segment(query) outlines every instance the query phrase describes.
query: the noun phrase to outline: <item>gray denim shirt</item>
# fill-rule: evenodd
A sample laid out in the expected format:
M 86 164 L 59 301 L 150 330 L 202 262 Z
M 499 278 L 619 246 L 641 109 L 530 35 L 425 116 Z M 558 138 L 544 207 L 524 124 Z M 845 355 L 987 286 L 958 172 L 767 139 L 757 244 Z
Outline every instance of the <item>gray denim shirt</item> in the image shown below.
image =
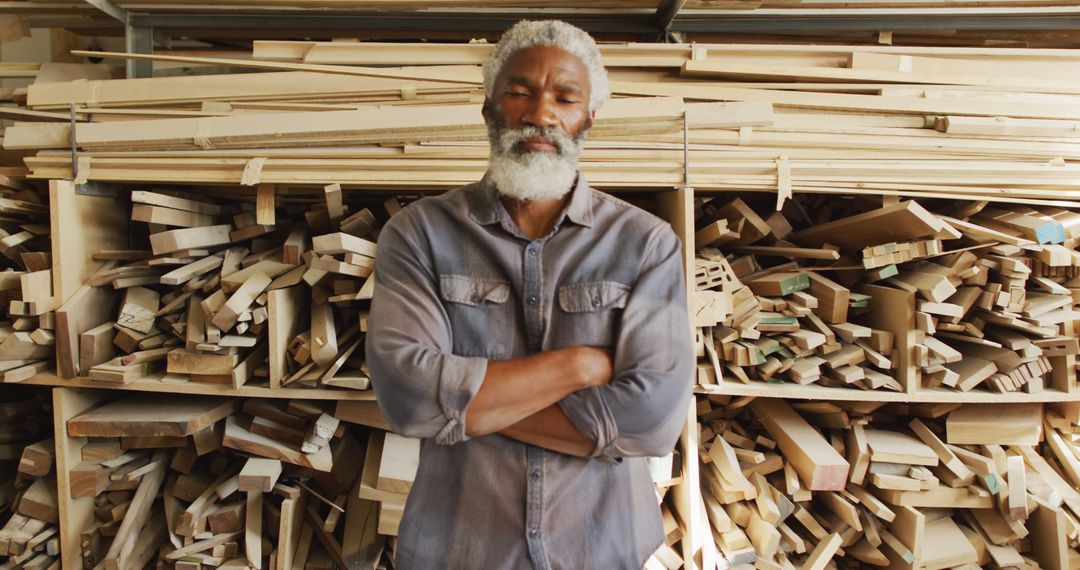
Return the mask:
M 639 569 L 664 538 L 657 498 L 644 457 L 670 453 L 684 425 L 691 393 L 694 360 L 688 316 L 680 241 L 667 223 L 625 202 L 595 190 L 579 175 L 567 206 L 550 234 L 532 241 L 518 229 L 487 180 L 415 202 L 389 221 L 380 234 L 366 353 L 380 407 L 396 433 L 423 439 L 419 467 L 400 527 L 396 561 L 398 569 Z M 608 385 L 574 392 L 558 403 L 574 426 L 597 443 L 589 459 L 538 448 L 498 434 L 468 438 L 464 420 L 491 359 L 508 359 L 573 345 L 607 346 L 614 350 L 614 377 Z

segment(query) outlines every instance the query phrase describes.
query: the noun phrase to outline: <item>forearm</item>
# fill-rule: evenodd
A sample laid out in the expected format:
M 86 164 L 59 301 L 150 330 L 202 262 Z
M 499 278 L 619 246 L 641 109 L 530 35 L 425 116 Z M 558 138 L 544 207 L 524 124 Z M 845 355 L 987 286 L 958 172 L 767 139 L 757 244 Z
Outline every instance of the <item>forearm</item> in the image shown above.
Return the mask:
M 573 456 L 588 457 L 595 447 L 596 442 L 584 435 L 572 425 L 562 410 L 556 405 L 552 405 L 504 429 L 499 434 L 539 447 Z
M 489 361 L 482 384 L 469 406 L 466 415 L 466 434 L 473 437 L 499 432 L 551 406 L 569 394 L 597 383 L 597 379 L 603 377 L 605 382 L 610 376 L 610 365 L 605 355 L 603 365 L 608 370 L 598 370 L 594 363 L 600 360 L 589 352 L 598 350 L 579 347 L 570 347 L 507 360 Z

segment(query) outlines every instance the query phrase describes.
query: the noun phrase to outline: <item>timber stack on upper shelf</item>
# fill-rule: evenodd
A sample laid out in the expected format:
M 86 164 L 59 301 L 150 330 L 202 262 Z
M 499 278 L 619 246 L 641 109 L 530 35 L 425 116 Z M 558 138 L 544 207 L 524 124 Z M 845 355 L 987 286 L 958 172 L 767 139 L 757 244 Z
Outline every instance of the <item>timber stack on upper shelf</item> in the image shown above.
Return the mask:
M 733 384 L 757 388 L 759 394 L 797 395 L 799 390 L 784 392 L 782 384 L 851 387 L 904 393 L 900 397 L 940 390 L 1045 393 L 1065 397 L 1077 395 L 1076 356 L 1080 351 L 1073 328 L 1080 291 L 1079 212 L 1058 208 L 963 202 L 921 202 L 796 196 L 779 210 L 760 215 L 739 197 L 720 196 L 700 202 L 693 311 L 696 326 L 702 326 L 700 383 L 705 390 L 721 391 Z M 827 391 L 802 393 L 827 397 Z
M 634 44 L 606 48 L 621 59 L 611 68 L 615 99 L 600 111 L 581 165 L 593 184 L 604 189 L 665 189 L 689 182 L 697 191 L 741 190 L 761 192 L 834 193 L 989 199 L 1002 201 L 1069 200 L 1076 196 L 1078 99 L 1080 90 L 1065 78 L 1080 70 L 1080 56 L 1066 50 L 971 49 L 810 46 L 679 46 L 672 48 Z M 270 68 L 271 73 L 42 84 L 29 87 L 27 107 L 67 118 L 71 104 L 80 118 L 74 135 L 86 180 L 234 184 L 256 169 L 261 182 L 284 184 L 342 184 L 344 188 L 448 188 L 479 178 L 488 158 L 480 114 L 480 75 L 477 65 L 419 66 L 414 60 L 443 46 L 410 47 L 404 51 L 405 67 L 370 67 L 336 64 L 182 58 L 170 60 Z M 26 161 L 33 179 L 72 177 L 71 130 L 68 123 L 28 123 L 7 129 L 4 148 L 40 150 Z M 342 57 L 338 48 L 319 51 L 333 60 L 382 58 L 387 66 L 387 45 L 354 44 Z M 682 114 L 688 114 L 690 151 L 684 178 Z M 271 139 L 268 122 L 282 135 Z M 314 55 L 322 44 L 300 50 Z
M 703 0 L 566 1 L 502 0 L 488 2 L 448 0 L 238 0 L 224 4 L 203 0 L 119 0 L 102 8 L 92 5 L 30 0 L 14 0 L 0 7 L 0 13 L 23 19 L 28 28 L 62 27 L 83 35 L 127 35 L 148 52 L 154 48 L 146 30 L 153 29 L 153 42 L 176 54 L 191 50 L 192 39 L 200 42 L 194 51 L 235 51 L 245 40 L 262 39 L 270 29 L 278 37 L 359 40 L 497 40 L 501 32 L 521 18 L 569 20 L 604 41 L 659 41 L 676 32 L 687 42 L 761 42 L 815 44 L 830 43 L 1012 47 L 1075 47 L 1080 44 L 1075 3 L 1064 0 Z
M 1072 568 L 1080 557 L 1076 532 L 1080 506 L 1080 463 L 1077 459 L 1076 405 L 1044 410 L 1044 404 L 902 404 L 878 402 L 788 402 L 778 399 L 710 395 L 698 397 L 702 483 L 700 531 L 714 538 L 703 549 L 704 566 L 751 564 L 758 568 L 888 567 L 893 568 Z
M 55 468 L 55 449 L 48 406 L 40 400 L 47 395 L 40 391 L 20 390 L 16 387 L 4 386 L 0 390 L 0 490 L 0 563 L 6 568 L 43 570 L 47 568 L 58 568 L 59 558 L 57 475 Z

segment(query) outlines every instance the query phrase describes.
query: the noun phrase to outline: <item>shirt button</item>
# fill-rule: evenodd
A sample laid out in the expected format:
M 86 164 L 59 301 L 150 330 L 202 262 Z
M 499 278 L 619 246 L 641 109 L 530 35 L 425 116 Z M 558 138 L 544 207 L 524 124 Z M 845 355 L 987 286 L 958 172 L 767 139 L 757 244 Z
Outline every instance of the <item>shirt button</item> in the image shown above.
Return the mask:
M 530 537 L 536 538 L 539 534 L 539 530 L 537 529 L 531 529 L 529 532 Z
M 592 299 L 592 304 L 597 307 L 601 305 L 601 301 L 600 298 L 597 297 Z
M 539 471 L 538 470 L 531 472 L 530 476 L 533 481 L 535 481 L 539 480 L 541 475 Z
M 530 305 L 536 305 L 538 302 L 538 298 L 534 295 L 527 297 L 527 303 Z
M 473 303 L 479 302 L 480 299 L 478 294 L 474 293 L 470 295 L 470 298 L 471 302 L 475 302 Z
M 538 255 L 538 251 L 536 247 L 529 246 L 528 251 L 529 255 L 534 256 Z

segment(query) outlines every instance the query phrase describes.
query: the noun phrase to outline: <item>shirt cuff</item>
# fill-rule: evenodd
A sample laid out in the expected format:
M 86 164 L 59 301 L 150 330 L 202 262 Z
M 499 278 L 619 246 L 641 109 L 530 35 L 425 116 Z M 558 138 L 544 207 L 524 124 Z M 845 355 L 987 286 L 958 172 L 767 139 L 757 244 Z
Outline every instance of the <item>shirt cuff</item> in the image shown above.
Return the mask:
M 607 405 L 599 387 L 594 387 L 574 392 L 558 402 L 561 409 L 575 428 L 584 435 L 597 442 L 590 456 L 606 463 L 617 463 L 622 460 L 612 455 L 615 442 L 618 436 L 618 427 L 614 417 Z
M 451 355 L 443 355 L 442 369 L 439 377 L 438 400 L 442 412 L 448 421 L 435 437 L 437 443 L 443 445 L 451 445 L 471 439 L 465 433 L 467 408 L 479 390 L 485 376 L 488 361 L 483 358 L 463 357 Z

